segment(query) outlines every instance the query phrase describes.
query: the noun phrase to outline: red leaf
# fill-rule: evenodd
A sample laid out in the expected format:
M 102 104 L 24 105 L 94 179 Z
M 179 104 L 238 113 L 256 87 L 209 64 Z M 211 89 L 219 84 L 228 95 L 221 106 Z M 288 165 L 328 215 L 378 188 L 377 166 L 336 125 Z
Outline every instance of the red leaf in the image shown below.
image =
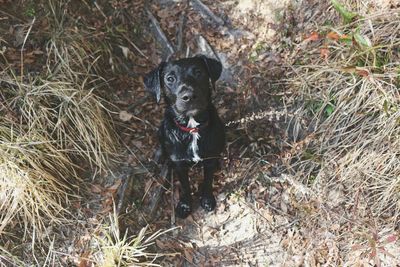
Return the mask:
M 369 75 L 369 71 L 364 69 L 356 69 L 356 73 L 361 76 L 364 77 L 368 77 Z
M 398 238 L 396 235 L 391 235 L 387 237 L 386 242 L 389 243 L 395 242 Z
M 121 185 L 122 181 L 123 180 L 119 179 L 117 180 L 116 180 L 114 184 L 106 189 L 108 190 L 106 191 L 110 191 L 111 193 L 115 193 L 119 187 Z
M 361 249 L 365 249 L 363 248 L 365 247 L 359 244 L 356 244 L 351 247 L 351 251 L 356 251 Z
M 371 259 L 376 257 L 377 253 L 376 249 L 374 248 L 372 249 L 371 250 L 369 259 L 370 258 Z
M 327 48 L 322 48 L 321 47 L 320 52 L 321 57 L 325 59 L 326 60 L 328 59 L 329 55 L 329 49 Z
M 306 39 L 305 37 L 305 41 L 316 41 L 320 39 L 320 37 L 318 33 L 316 32 L 312 32 Z
M 87 267 L 91 266 L 90 261 L 88 259 L 89 255 L 90 257 L 90 252 L 86 252 L 82 254 L 80 258 L 80 261 L 78 266 L 81 267 Z
M 104 188 L 99 185 L 94 184 L 92 185 L 91 186 L 91 192 L 95 193 L 99 193 L 103 192 Z
M 326 36 L 326 38 L 337 41 L 338 40 L 340 39 L 340 35 L 338 33 L 331 31 L 333 32 L 329 32 Z
M 193 264 L 193 253 L 190 249 L 186 249 L 184 250 L 185 258 L 189 263 Z

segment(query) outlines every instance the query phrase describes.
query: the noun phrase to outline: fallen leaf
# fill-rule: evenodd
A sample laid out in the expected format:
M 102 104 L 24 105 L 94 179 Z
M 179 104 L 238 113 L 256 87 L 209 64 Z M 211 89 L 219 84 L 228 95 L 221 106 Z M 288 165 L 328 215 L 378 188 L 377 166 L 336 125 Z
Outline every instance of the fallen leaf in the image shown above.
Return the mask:
M 185 258 L 186 260 L 192 264 L 193 264 L 193 251 L 190 249 L 186 249 L 184 250 Z
M 389 243 L 395 242 L 397 240 L 397 236 L 395 235 L 391 235 L 387 237 L 386 242 Z
M 99 193 L 103 192 L 104 188 L 99 185 L 93 184 L 91 186 L 91 192 L 95 193 Z
M 345 35 L 341 35 L 339 41 L 340 41 L 347 44 L 352 44 L 353 40 L 352 36 Z
M 119 45 L 119 47 L 120 47 L 125 58 L 129 58 L 128 57 L 130 51 L 128 47 L 123 46 Z
M 335 32 L 331 31 L 333 32 L 329 32 L 326 36 L 326 38 L 337 41 L 338 40 L 341 38 L 339 34 Z
M 118 189 L 122 182 L 122 180 L 121 179 L 117 179 L 115 183 L 111 186 L 107 188 L 107 191 L 112 191 L 110 192 L 115 193 Z
M 364 77 L 368 77 L 369 75 L 369 71 L 365 69 L 357 69 L 356 67 L 356 73 L 361 76 Z
M 359 244 L 356 244 L 351 247 L 351 251 L 355 251 L 365 248 L 363 246 Z
M 112 205 L 111 207 L 110 205 L 105 207 L 98 213 L 103 214 L 107 214 L 111 212 L 112 210 Z
M 305 37 L 305 41 L 316 41 L 320 39 L 320 37 L 318 33 L 316 32 L 312 32 L 306 39 Z
M 164 250 L 168 248 L 168 246 L 164 243 L 161 241 L 157 239 L 156 238 L 156 242 L 155 240 L 157 246 L 161 249 Z
M 104 199 L 102 203 L 102 206 L 106 208 L 107 210 L 109 206 L 111 208 L 113 201 L 114 200 L 110 197 L 108 197 Z
M 121 111 L 119 114 L 120 121 L 121 120 L 125 122 L 126 122 L 132 119 L 133 117 L 134 116 L 130 113 L 126 111 Z
M 80 258 L 80 261 L 78 266 L 81 267 L 87 267 L 91 266 L 91 265 L 88 259 L 90 255 L 90 252 L 86 252 L 82 254 Z
M 320 52 L 321 57 L 325 59 L 326 60 L 328 59 L 329 55 L 329 49 L 327 48 L 322 48 L 321 47 Z

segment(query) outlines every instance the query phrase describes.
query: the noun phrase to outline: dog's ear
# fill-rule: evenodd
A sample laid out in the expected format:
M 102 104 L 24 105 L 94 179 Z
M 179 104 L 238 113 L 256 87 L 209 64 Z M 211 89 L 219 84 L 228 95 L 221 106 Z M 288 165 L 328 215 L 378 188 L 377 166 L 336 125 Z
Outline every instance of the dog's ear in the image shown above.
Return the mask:
M 218 61 L 214 59 L 210 58 L 207 57 L 203 55 L 196 56 L 200 58 L 204 61 L 204 62 L 206 66 L 210 77 L 213 84 L 218 80 L 221 74 L 222 70 L 222 64 Z
M 161 95 L 161 90 L 162 84 L 161 86 L 162 72 L 165 65 L 165 62 L 161 62 L 158 67 L 153 70 L 144 76 L 144 82 L 146 89 L 156 97 L 157 103 L 161 102 L 160 101 Z

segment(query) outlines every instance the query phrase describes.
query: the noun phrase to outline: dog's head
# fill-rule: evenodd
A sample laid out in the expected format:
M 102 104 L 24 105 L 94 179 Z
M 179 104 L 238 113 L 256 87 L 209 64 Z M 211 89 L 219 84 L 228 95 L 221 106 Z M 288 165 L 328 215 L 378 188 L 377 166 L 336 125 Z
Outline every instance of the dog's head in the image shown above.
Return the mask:
M 162 93 L 164 93 L 167 104 L 171 106 L 177 114 L 185 117 L 194 116 L 207 108 L 211 100 L 211 96 L 212 90 L 222 71 L 222 66 L 219 61 L 203 56 L 195 56 L 197 57 L 188 58 L 167 62 L 162 62 L 159 66 L 144 77 L 144 83 L 146 87 L 156 98 L 159 103 Z

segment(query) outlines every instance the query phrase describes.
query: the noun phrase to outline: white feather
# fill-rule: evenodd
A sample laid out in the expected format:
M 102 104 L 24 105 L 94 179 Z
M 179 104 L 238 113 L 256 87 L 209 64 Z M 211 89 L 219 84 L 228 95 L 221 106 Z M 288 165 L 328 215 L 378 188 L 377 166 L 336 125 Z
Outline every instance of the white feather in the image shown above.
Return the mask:
M 191 159 L 195 162 L 197 162 L 201 160 L 201 159 L 198 154 L 198 141 L 200 137 L 200 134 L 197 132 L 191 132 L 193 138 L 191 144 L 191 149 L 193 153 L 193 158 Z M 190 117 L 187 126 L 189 128 L 195 128 L 200 124 L 192 117 Z

